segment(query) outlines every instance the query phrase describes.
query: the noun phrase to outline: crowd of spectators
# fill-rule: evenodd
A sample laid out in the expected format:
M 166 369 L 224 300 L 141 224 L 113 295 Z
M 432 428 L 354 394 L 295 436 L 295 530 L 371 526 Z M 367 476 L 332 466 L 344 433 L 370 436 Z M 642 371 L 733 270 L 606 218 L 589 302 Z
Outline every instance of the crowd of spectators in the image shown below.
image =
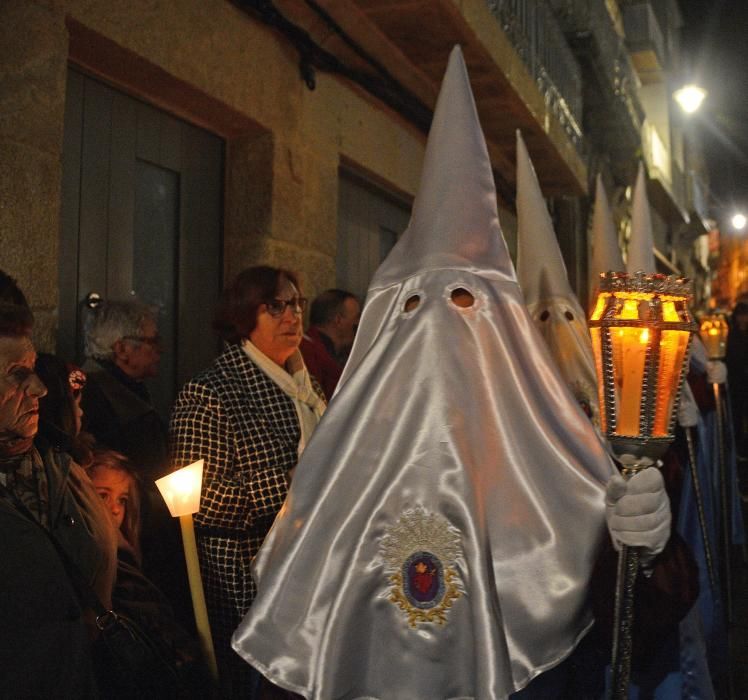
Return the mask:
M 113 679 L 111 658 L 101 645 L 94 612 L 82 602 L 69 568 L 78 569 L 104 607 L 132 619 L 169 654 L 182 676 L 174 697 L 249 697 L 259 692 L 260 676 L 230 650 L 230 637 L 255 596 L 249 565 L 282 505 L 299 456 L 325 408 L 325 391 L 307 370 L 299 348 L 303 337 L 302 316 L 307 305 L 294 272 L 262 266 L 246 270 L 224 291 L 213 324 L 225 347 L 213 363 L 180 390 L 171 417 L 171 429 L 153 405 L 146 380 L 157 376 L 162 349 L 156 309 L 138 301 L 104 301 L 89 311 L 85 326 L 85 361 L 81 368 L 46 352 L 37 355 L 31 339 L 34 319 L 24 295 L 10 276 L 0 272 L 0 520 L 5 536 L 0 538 L 7 598 L 16 602 L 1 606 L 0 629 L 1 697 L 23 688 L 33 697 L 131 697 L 143 694 L 136 684 Z M 153 482 L 167 472 L 201 458 L 205 460 L 201 509 L 196 519 L 201 564 L 221 687 L 213 686 L 197 643 L 181 540 L 176 521 L 171 518 Z M 354 336 L 360 308 L 354 295 L 340 290 L 327 290 L 313 306 L 317 325 L 312 332 L 334 370 L 331 375 L 320 373 L 331 396 Z

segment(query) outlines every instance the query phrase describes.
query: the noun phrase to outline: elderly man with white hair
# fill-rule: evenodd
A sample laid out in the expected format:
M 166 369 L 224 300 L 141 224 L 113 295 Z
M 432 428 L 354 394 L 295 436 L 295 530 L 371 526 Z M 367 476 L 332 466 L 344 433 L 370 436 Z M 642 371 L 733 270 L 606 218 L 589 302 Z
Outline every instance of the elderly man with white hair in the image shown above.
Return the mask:
M 94 435 L 98 442 L 127 456 L 137 468 L 145 481 L 150 482 L 161 475 L 167 464 L 167 428 L 153 406 L 145 380 L 156 376 L 162 349 L 157 326 L 157 316 L 152 308 L 138 301 L 111 301 L 102 303 L 92 311 L 86 323 L 85 342 L 87 361 L 83 368 L 89 379 L 83 393 L 84 429 Z

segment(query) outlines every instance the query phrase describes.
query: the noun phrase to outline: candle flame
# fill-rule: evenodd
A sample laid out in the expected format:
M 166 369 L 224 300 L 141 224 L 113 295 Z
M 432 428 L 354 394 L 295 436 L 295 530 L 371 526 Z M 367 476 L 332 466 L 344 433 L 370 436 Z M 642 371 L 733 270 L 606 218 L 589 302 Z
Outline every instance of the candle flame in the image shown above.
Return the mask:
M 199 509 L 204 459 L 196 462 L 157 480 L 156 484 L 173 518 L 197 512 Z

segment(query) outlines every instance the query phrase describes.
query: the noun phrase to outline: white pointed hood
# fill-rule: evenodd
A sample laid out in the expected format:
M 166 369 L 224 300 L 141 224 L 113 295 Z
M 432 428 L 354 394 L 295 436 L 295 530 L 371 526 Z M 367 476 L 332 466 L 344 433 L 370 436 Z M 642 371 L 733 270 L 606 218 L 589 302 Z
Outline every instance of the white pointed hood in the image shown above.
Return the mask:
M 408 227 L 375 275 L 370 285 L 371 291 L 399 282 L 416 273 L 447 268 L 461 269 L 495 279 L 516 280 L 510 257 L 499 226 L 494 182 L 487 147 L 478 123 L 477 114 L 464 60 L 450 60 L 437 103 L 426 149 L 420 185 Z
M 494 180 L 485 139 L 481 130 L 465 64 L 460 49 L 456 47 L 449 61 L 437 102 L 426 148 L 419 190 L 414 202 L 409 225 L 370 282 L 365 305 L 366 323 L 360 322 L 352 350 L 338 385 L 338 391 L 357 366 L 390 312 L 395 285 L 419 273 L 444 269 L 462 270 L 499 281 L 516 282 L 516 274 L 499 224 Z
M 656 269 L 651 215 L 646 188 L 646 175 L 643 163 L 640 163 L 634 192 L 632 211 L 631 234 L 628 249 L 626 271 L 632 273 L 643 271 L 648 274 L 656 273 Z
M 528 309 L 536 327 L 547 343 L 552 356 L 565 381 L 577 400 L 589 414 L 594 424 L 599 426 L 599 413 L 593 352 L 584 312 L 568 281 L 567 273 L 552 222 L 524 141 L 518 130 L 517 135 L 517 191 L 518 247 L 517 275 Z
M 592 233 L 592 253 L 590 267 L 590 280 L 591 304 L 593 304 L 599 287 L 599 274 L 611 271 L 623 272 L 625 268 L 609 203 L 600 174 L 598 174 L 596 180 L 596 186 Z
M 528 316 L 498 224 L 491 172 L 461 52 L 453 50 L 430 132 L 423 177 L 410 227 L 373 279 L 344 379 L 300 460 L 287 500 L 255 561 L 258 595 L 232 642 L 238 653 L 275 683 L 307 698 L 466 699 L 495 700 L 504 697 L 568 655 L 592 621 L 587 606 L 588 585 L 604 526 L 604 486 L 614 469 L 591 425 L 566 389 Z

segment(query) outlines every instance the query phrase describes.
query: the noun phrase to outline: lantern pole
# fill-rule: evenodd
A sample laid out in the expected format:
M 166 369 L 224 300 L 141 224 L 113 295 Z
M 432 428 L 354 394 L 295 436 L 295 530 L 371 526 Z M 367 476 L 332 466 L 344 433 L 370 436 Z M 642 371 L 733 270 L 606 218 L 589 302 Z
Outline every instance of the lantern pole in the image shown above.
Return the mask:
M 718 454 L 721 525 L 725 598 L 727 623 L 731 623 L 733 618 L 733 609 L 731 575 L 731 549 L 730 504 L 725 439 L 725 414 L 723 400 L 719 383 L 713 383 L 713 387 L 716 410 Z
M 717 592 L 717 582 L 714 561 L 705 512 L 703 492 L 701 488 L 701 484 L 696 461 L 697 456 L 693 436 L 693 427 L 689 426 L 684 426 L 687 444 L 693 488 L 700 528 L 702 535 L 707 571 L 711 588 L 713 592 Z
M 729 478 L 726 455 L 725 420 L 725 410 L 724 399 L 719 383 L 715 382 L 712 385 L 715 402 L 715 413 L 717 426 L 718 471 L 719 487 L 721 550 L 723 556 L 722 567 L 724 582 L 726 615 L 728 624 L 732 622 L 733 614 L 731 567 L 731 551 L 730 502 Z M 710 361 L 724 362 L 729 325 L 723 315 L 719 313 L 702 316 L 699 332 Z
M 616 700 L 627 700 L 629 696 L 630 673 L 633 648 L 634 590 L 640 562 L 640 548 L 620 545 L 615 587 L 611 668 L 611 699 Z M 636 473 L 652 465 L 638 463 L 622 467 L 621 474 L 627 480 Z
M 218 671 L 200 569 L 194 528 L 193 513 L 198 512 L 202 485 L 203 460 L 201 459 L 156 481 L 157 486 L 173 517 L 179 517 L 196 626 L 202 652 L 210 673 L 214 680 L 218 680 Z
M 688 308 L 690 289 L 689 281 L 657 274 L 609 272 L 601 275 L 599 295 L 589 323 L 595 357 L 603 432 L 621 464 L 621 473 L 625 480 L 643 469 L 661 465 L 659 459 L 673 440 L 676 410 L 685 373 L 692 332 L 696 329 Z M 615 594 L 611 690 L 612 700 L 627 700 L 630 679 L 635 583 L 640 561 L 641 548 L 622 545 L 620 549 Z

